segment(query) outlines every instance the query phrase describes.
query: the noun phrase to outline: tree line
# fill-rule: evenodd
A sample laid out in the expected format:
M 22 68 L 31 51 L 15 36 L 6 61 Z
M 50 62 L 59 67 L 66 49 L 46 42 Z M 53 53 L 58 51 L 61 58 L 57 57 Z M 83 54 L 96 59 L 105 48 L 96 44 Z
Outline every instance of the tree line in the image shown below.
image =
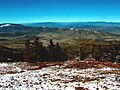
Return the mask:
M 85 59 L 90 57 L 91 58 L 95 59 L 96 60 L 100 60 L 98 61 L 103 60 L 105 60 L 115 62 L 113 61 L 120 62 L 120 43 L 118 42 L 114 42 L 116 43 L 102 44 L 80 44 L 80 50 L 79 54 L 80 56 L 80 60 L 85 60 Z
M 24 59 L 25 61 L 30 62 L 45 61 L 64 61 L 68 59 L 66 49 L 62 49 L 58 42 L 55 44 L 54 43 L 52 39 L 50 39 L 49 44 L 47 47 L 43 46 L 43 42 L 39 42 L 39 38 L 37 36 L 32 44 L 29 39 L 27 40 L 25 44 Z
M 104 42 L 96 43 L 81 43 L 77 44 L 77 50 L 74 45 L 72 47 L 68 48 L 69 46 L 67 47 L 63 46 L 63 48 L 60 46 L 58 42 L 56 43 L 55 44 L 51 38 L 48 45 L 48 46 L 45 47 L 43 44 L 43 42 L 39 42 L 39 38 L 37 36 L 32 43 L 30 39 L 29 39 L 25 42 L 25 46 L 24 53 L 23 52 L 16 49 L 8 48 L 9 47 L 0 46 L 0 61 L 4 62 L 5 61 L 24 61 L 29 62 L 46 61 L 64 61 L 70 59 L 70 56 L 76 55 L 80 60 L 85 60 L 89 58 L 90 60 L 92 59 L 100 61 L 103 60 L 115 62 L 120 62 L 120 42 L 108 42 L 102 43 Z M 72 52 L 77 52 L 75 53 L 71 53 Z M 78 48 L 79 46 L 79 50 Z M 71 49 L 71 52 L 70 51 Z

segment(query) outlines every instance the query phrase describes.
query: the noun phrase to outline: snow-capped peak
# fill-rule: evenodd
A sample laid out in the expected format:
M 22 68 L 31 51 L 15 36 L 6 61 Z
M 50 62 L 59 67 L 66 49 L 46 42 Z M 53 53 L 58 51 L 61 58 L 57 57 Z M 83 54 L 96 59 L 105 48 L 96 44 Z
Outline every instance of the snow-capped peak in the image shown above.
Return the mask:
M 6 27 L 11 25 L 9 24 L 2 24 L 4 25 L 0 25 L 0 27 Z

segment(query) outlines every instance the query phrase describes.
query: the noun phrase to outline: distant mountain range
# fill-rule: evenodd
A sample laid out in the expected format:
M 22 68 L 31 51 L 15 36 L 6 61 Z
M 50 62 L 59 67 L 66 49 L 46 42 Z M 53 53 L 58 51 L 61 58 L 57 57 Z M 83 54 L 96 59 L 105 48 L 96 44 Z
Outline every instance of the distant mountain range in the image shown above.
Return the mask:
M 69 27 L 78 28 L 79 27 L 88 25 L 89 26 L 120 26 L 120 23 L 116 22 L 41 22 L 37 23 L 26 23 L 22 25 L 33 26 L 38 27 L 42 26 L 51 27 L 66 28 L 71 28 Z
M 116 35 L 114 36 L 120 35 L 120 23 L 106 22 L 47 22 L 43 23 L 39 23 L 19 24 L 6 23 L 0 24 L 0 37 L 13 37 L 27 35 L 34 35 L 38 34 L 42 32 L 49 32 L 56 33 L 61 32 L 60 30 L 62 29 L 62 33 L 60 34 L 65 34 L 65 32 L 68 37 L 70 35 L 74 36 L 78 36 L 79 38 L 79 34 L 80 35 L 85 38 L 85 37 L 89 35 L 93 37 L 93 36 L 98 38 L 106 36 L 112 36 Z
M 120 23 L 116 22 L 42 22 L 38 23 L 27 23 L 22 25 L 37 27 L 42 27 L 40 26 L 44 27 L 42 26 L 47 27 L 56 28 L 54 27 L 61 28 L 80 28 L 87 29 L 85 28 L 90 29 L 91 28 L 92 29 L 96 29 L 102 31 L 109 32 L 115 34 L 119 34 L 120 36 Z

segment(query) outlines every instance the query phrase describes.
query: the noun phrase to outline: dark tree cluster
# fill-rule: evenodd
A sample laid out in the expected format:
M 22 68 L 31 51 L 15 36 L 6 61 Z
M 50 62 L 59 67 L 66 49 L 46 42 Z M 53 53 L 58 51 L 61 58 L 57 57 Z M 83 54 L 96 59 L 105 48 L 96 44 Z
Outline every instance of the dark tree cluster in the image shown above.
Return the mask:
M 31 40 L 27 40 L 25 44 L 24 59 L 25 61 L 30 62 L 45 61 L 63 61 L 67 60 L 67 55 L 66 50 L 63 50 L 59 44 L 58 41 L 55 45 L 52 39 L 50 39 L 49 45 L 47 47 L 43 46 L 43 43 L 41 42 L 39 42 L 39 38 L 37 36 L 32 44 L 30 41 Z
M 81 44 L 80 47 L 80 60 L 84 60 L 90 56 L 88 55 L 91 55 L 93 59 L 98 60 L 106 60 L 114 62 L 114 61 L 119 62 L 120 62 L 120 43 L 111 43 L 107 44 Z

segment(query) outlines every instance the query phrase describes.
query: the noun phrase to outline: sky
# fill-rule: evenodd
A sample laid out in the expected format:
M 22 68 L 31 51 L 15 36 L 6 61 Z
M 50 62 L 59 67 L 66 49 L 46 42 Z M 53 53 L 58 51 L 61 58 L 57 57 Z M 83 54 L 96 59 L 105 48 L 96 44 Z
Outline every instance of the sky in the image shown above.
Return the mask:
M 116 22 L 120 22 L 120 0 L 0 0 L 0 23 L 25 23 L 42 22 L 79 22 L 95 21 L 99 21 Z

